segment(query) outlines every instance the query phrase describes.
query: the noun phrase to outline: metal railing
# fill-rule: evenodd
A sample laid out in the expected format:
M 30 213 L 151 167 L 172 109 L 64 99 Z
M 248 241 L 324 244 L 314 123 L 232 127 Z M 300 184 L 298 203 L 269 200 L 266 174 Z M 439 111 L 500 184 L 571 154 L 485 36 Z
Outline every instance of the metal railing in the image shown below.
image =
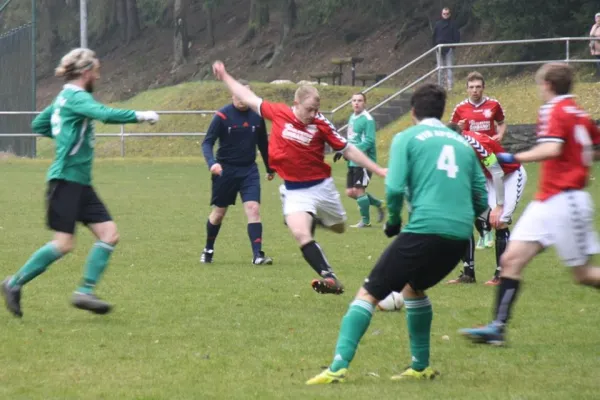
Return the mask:
M 429 56 L 435 55 L 435 67 L 387 97 L 369 109 L 370 113 L 383 106 L 420 83 L 437 73 L 437 84 L 442 84 L 442 74 L 444 70 L 449 69 L 479 68 L 488 67 L 517 66 L 537 65 L 552 62 L 585 63 L 596 63 L 596 59 L 574 59 L 571 54 L 571 46 L 573 42 L 588 41 L 593 39 L 589 37 L 563 37 L 553 38 L 477 42 L 446 44 L 442 44 L 435 46 L 396 70 L 379 81 L 360 91 L 367 93 L 383 84 Z M 518 61 L 466 64 L 455 64 L 450 67 L 443 65 L 442 58 L 442 49 L 449 47 L 453 48 L 464 47 L 535 44 L 537 43 L 564 43 L 565 48 L 564 59 L 554 60 Z M 206 132 L 161 132 L 147 133 L 125 132 L 125 125 L 122 124 L 119 133 L 97 133 L 96 137 L 119 137 L 121 144 L 121 156 L 124 157 L 126 152 L 125 138 L 130 137 L 185 137 L 204 136 Z M 181 110 L 179 111 L 156 111 L 159 115 L 213 115 L 216 110 Z M 0 115 L 38 115 L 38 111 L 0 111 Z M 30 133 L 1 133 L 0 137 L 28 137 L 41 135 Z M 351 103 L 350 99 L 329 111 L 322 111 L 323 114 L 333 115 Z M 345 130 L 348 125 L 344 125 L 339 130 Z

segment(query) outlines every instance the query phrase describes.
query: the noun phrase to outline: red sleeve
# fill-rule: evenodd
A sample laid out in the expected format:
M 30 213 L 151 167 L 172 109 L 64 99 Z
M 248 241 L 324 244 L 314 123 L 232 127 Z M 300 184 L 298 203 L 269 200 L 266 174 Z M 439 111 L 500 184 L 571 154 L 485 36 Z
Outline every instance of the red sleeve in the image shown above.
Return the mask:
M 500 103 L 498 101 L 497 103 L 497 107 L 496 112 L 494 118 L 496 122 L 503 122 L 505 119 L 505 114 L 503 109 Z
M 565 120 L 572 120 L 572 117 L 565 112 L 562 107 L 556 105 L 550 110 L 546 120 L 541 123 L 537 141 L 540 142 L 564 142 L 567 138 L 569 134 L 569 130 L 565 128 Z
M 341 151 L 345 149 L 347 145 L 347 140 L 342 136 L 338 133 L 334 125 L 325 117 L 321 114 L 316 115 L 316 120 L 319 122 L 318 127 L 321 132 L 324 136 L 325 141 L 329 144 L 334 151 Z
M 259 115 L 265 119 L 272 120 L 273 120 L 278 110 L 281 106 L 281 105 L 277 103 L 273 103 L 263 100 L 261 100 L 261 102 L 259 106 Z
M 454 109 L 452 114 L 450 122 L 453 123 L 457 124 L 460 120 L 459 109 L 460 105 L 457 105 Z

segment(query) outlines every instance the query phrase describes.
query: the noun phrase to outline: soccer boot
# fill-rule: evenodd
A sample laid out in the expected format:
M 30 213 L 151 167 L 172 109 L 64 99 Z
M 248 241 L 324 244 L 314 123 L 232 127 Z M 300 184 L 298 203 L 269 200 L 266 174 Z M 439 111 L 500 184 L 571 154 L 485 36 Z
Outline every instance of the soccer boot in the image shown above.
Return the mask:
M 18 317 L 22 317 L 23 315 L 20 304 L 21 294 L 21 286 L 16 286 L 11 288 L 8 284 L 12 277 L 8 277 L 1 283 L 1 291 L 4 298 L 7 309 L 14 315 Z
M 79 292 L 75 292 L 72 297 L 71 302 L 73 306 L 79 309 L 86 310 L 96 314 L 106 314 L 110 312 L 112 308 L 110 304 L 100 299 L 93 294 L 88 294 Z
M 337 383 L 341 383 L 345 382 L 348 371 L 345 367 L 335 372 L 333 372 L 328 368 L 322 372 L 314 377 L 310 379 L 306 382 L 307 385 L 330 384 Z
M 378 214 L 377 222 L 380 223 L 381 223 L 384 221 L 385 217 L 385 203 L 383 200 L 381 203 L 381 206 L 377 208 Z
M 486 232 L 484 239 L 484 243 L 486 248 L 491 248 L 495 246 L 495 244 L 494 235 L 492 231 L 488 232 Z
M 212 263 L 212 261 L 214 254 L 214 250 L 212 249 L 203 249 L 203 250 L 200 257 L 200 262 L 203 263 Z
M 272 265 L 273 261 L 271 257 L 266 256 L 264 252 L 260 251 L 258 255 L 256 255 L 253 259 L 253 264 L 256 265 Z
M 498 276 L 494 276 L 494 277 L 486 282 L 485 281 L 485 285 L 490 286 L 498 286 L 500 283 L 500 279 Z
M 352 225 L 349 227 L 356 228 L 366 228 L 371 227 L 371 224 L 369 223 L 364 223 L 361 219 L 361 221 L 354 225 Z
M 434 370 L 430 367 L 425 368 L 423 371 L 417 371 L 410 367 L 408 367 L 405 371 L 400 374 L 392 376 L 391 380 L 397 381 L 420 380 L 432 380 L 436 378 L 436 377 L 440 375 L 439 371 Z
M 335 294 L 339 295 L 344 293 L 344 287 L 338 279 L 334 277 L 327 277 L 320 279 L 314 279 L 311 284 L 314 291 L 321 294 Z
M 476 281 L 475 277 L 473 277 L 464 273 L 464 270 L 459 276 L 458 278 L 448 281 L 447 284 L 467 284 L 476 283 Z
M 477 250 L 481 250 L 486 248 L 485 246 L 485 242 L 484 237 L 480 237 L 477 242 L 476 247 Z
M 486 326 L 473 328 L 463 329 L 459 331 L 460 334 L 469 339 L 474 343 L 483 344 L 487 344 L 497 346 L 501 346 L 505 344 L 505 331 L 503 326 L 492 322 Z

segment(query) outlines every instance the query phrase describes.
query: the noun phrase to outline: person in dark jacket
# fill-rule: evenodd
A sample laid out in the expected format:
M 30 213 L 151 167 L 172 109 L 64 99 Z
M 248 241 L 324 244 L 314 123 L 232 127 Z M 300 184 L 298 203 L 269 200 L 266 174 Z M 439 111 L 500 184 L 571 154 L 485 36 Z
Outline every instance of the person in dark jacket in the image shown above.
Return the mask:
M 460 43 L 460 33 L 455 23 L 451 18 L 451 14 L 450 9 L 446 7 L 442 11 L 442 18 L 436 22 L 433 32 L 433 46 L 440 44 Z M 448 67 L 452 67 L 454 56 L 454 48 L 450 47 L 443 47 L 441 53 L 440 66 Z M 449 68 L 444 70 L 446 73 L 446 84 L 447 90 L 452 90 L 452 69 Z

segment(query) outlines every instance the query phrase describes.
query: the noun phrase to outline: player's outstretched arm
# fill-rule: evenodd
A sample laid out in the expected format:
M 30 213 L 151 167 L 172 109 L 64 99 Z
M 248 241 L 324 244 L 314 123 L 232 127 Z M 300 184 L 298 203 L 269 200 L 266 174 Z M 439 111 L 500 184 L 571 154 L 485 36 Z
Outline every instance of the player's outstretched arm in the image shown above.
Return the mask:
M 387 169 L 383 168 L 371 160 L 362 152 L 355 146 L 349 143 L 343 151 L 343 154 L 345 158 L 367 169 L 377 175 L 383 177 L 385 177 L 387 173 Z
M 53 138 L 51 126 L 52 108 L 51 106 L 48 106 L 39 114 L 34 119 L 31 124 L 31 126 L 33 133 L 38 133 L 50 138 Z
M 496 155 L 500 163 L 512 163 L 516 162 L 521 163 L 525 163 L 541 161 L 558 157 L 562 154 L 563 143 L 557 141 L 555 142 L 544 142 L 539 144 L 527 151 L 515 154 L 505 153 L 500 153 Z
M 72 112 L 83 116 L 87 118 L 100 121 L 107 124 L 117 124 L 143 122 L 156 123 L 159 119 L 158 114 L 152 111 L 135 111 L 108 107 L 96 101 L 88 92 L 80 91 L 75 95 L 73 99 L 66 103 L 64 107 L 70 107 Z
M 404 197 L 411 165 L 408 162 L 408 140 L 400 133 L 395 136 L 392 142 L 389 154 L 388 169 L 388 173 L 385 180 L 385 192 L 388 211 L 388 225 L 400 225 L 401 221 L 401 215 Z
M 216 78 L 223 81 L 227 86 L 230 92 L 254 111 L 260 114 L 259 106 L 260 108 L 261 99 L 251 90 L 237 81 L 227 72 L 223 63 L 217 60 L 213 65 L 213 72 Z

